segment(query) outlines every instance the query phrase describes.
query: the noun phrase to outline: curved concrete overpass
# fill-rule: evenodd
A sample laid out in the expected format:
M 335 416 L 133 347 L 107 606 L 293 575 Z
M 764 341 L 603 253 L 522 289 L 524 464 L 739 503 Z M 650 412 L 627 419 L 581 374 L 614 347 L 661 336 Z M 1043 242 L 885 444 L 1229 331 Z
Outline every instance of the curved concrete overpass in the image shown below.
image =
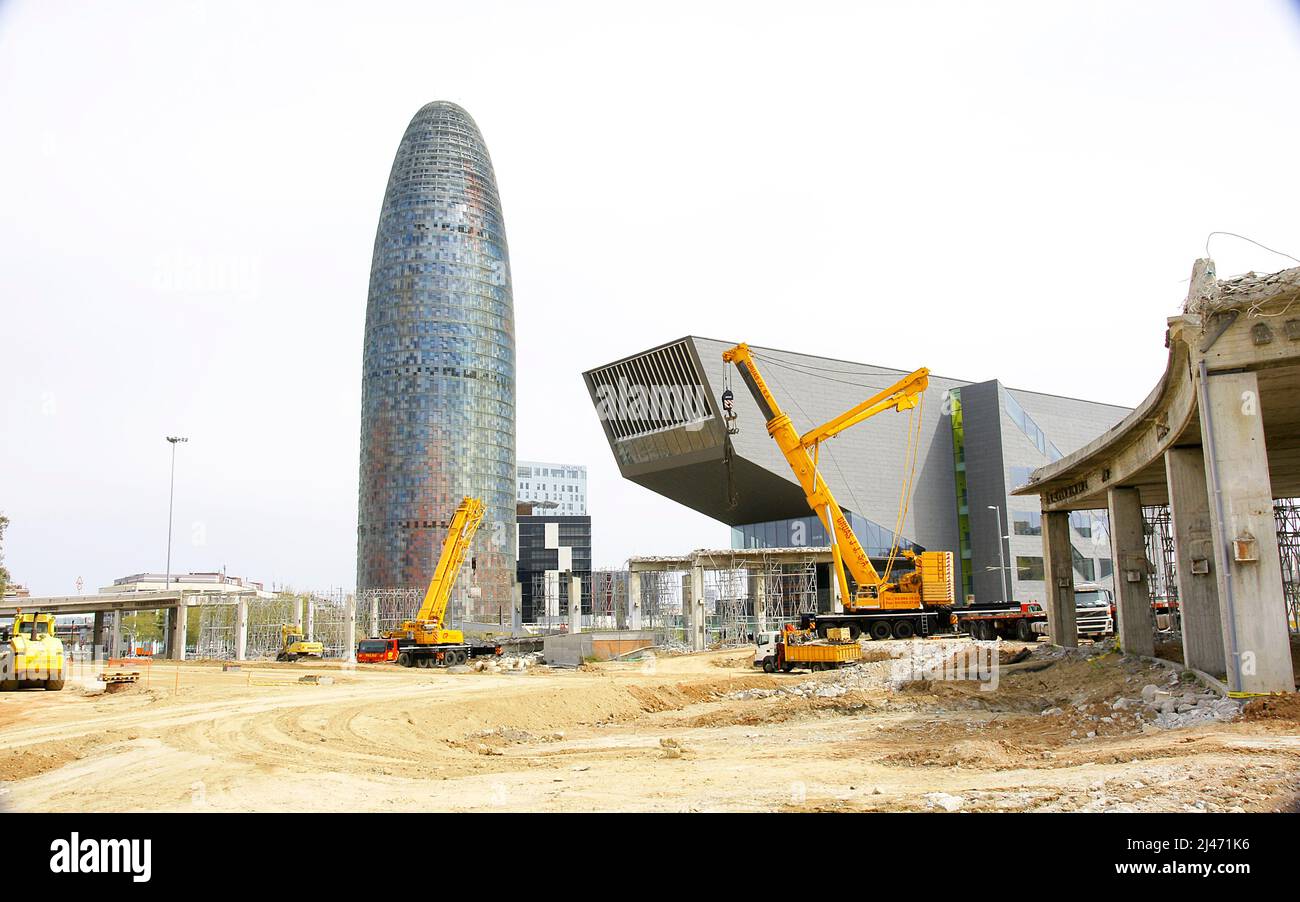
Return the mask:
M 1141 506 L 1169 503 L 1173 518 L 1176 566 L 1187 666 L 1227 676 L 1231 690 L 1246 693 L 1294 690 L 1294 680 L 1272 500 L 1300 496 L 1300 267 L 1269 275 L 1217 280 L 1211 259 L 1196 261 L 1184 313 L 1168 319 L 1166 369 L 1159 383 L 1133 413 L 1093 442 L 1058 461 L 1035 471 L 1029 483 L 1012 494 L 1039 496 L 1043 514 L 1044 561 L 1052 639 L 1063 646 L 1076 644 L 1068 511 L 1105 508 L 1109 511 L 1120 640 L 1126 651 L 1152 654 L 1152 636 Z

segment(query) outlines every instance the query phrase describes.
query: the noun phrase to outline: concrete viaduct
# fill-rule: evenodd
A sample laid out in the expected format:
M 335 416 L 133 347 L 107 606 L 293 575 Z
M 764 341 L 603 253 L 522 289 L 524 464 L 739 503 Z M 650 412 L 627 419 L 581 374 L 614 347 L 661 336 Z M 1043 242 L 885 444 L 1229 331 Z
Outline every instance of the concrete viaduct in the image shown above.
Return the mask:
M 165 657 L 176 660 L 184 660 L 189 608 L 203 604 L 229 604 L 235 608 L 235 660 L 245 660 L 248 634 L 248 604 L 255 597 L 244 594 L 216 594 L 200 591 L 173 590 L 169 591 L 109 593 L 93 595 L 6 598 L 0 605 L 0 617 L 11 617 L 19 610 L 50 612 L 57 615 L 94 614 L 92 643 L 96 649 L 103 648 L 105 658 L 128 657 L 122 643 L 122 615 L 128 612 L 166 610 Z M 344 646 L 350 659 L 355 654 L 356 636 L 355 598 L 349 594 L 346 602 Z M 293 620 L 300 627 L 304 626 L 304 605 L 300 599 Z M 311 606 L 307 605 L 306 628 L 310 632 Z
M 1061 460 L 1036 470 L 1015 495 L 1039 495 L 1042 510 L 1046 604 L 1052 641 L 1063 646 L 1077 645 L 1069 511 L 1106 508 L 1109 515 L 1119 640 L 1125 652 L 1153 655 L 1153 635 L 1141 506 L 1168 504 L 1172 514 L 1178 595 L 1181 607 L 1185 665 L 1226 678 L 1232 694 L 1246 695 L 1295 690 L 1295 685 L 1273 500 L 1300 496 L 1300 267 L 1269 275 L 1217 280 L 1212 259 L 1196 260 L 1184 313 L 1168 319 L 1166 371 L 1156 387 L 1133 413 L 1098 439 Z

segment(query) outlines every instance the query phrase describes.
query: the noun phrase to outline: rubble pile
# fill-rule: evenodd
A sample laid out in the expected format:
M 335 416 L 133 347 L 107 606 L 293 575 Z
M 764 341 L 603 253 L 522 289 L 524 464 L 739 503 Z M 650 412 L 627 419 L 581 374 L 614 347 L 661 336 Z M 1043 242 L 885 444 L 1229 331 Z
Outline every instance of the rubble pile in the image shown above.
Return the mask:
M 1119 698 L 1112 704 L 1114 710 L 1141 708 L 1137 713 L 1161 729 L 1171 729 L 1192 726 L 1202 723 L 1233 720 L 1240 715 L 1240 704 L 1234 699 L 1221 697 L 1217 692 L 1194 685 L 1185 685 L 1176 673 L 1171 673 L 1169 682 L 1164 689 L 1152 683 L 1143 687 L 1140 699 Z
M 505 655 L 499 658 L 479 658 L 472 665 L 472 669 L 477 672 L 517 672 L 524 671 L 531 667 L 544 663 L 543 656 L 539 651 L 520 655 Z

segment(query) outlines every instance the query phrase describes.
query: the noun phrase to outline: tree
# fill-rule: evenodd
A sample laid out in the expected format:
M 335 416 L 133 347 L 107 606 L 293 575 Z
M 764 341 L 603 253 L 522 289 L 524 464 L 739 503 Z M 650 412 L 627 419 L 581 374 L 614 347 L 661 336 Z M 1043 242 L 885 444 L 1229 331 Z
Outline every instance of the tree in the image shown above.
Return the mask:
M 0 513 L 0 597 L 3 597 L 8 588 L 10 580 L 10 575 L 8 570 L 3 565 L 3 542 L 4 534 L 10 522 L 6 516 Z

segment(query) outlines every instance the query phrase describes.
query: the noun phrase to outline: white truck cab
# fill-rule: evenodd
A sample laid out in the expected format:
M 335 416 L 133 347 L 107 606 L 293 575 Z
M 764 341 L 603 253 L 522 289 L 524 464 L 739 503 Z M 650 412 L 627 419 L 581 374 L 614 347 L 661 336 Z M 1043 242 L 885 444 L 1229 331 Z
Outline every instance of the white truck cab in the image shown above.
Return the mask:
M 775 660 L 777 655 L 777 643 L 778 631 L 767 631 L 756 634 L 756 650 L 752 666 L 762 667 L 767 659 Z

